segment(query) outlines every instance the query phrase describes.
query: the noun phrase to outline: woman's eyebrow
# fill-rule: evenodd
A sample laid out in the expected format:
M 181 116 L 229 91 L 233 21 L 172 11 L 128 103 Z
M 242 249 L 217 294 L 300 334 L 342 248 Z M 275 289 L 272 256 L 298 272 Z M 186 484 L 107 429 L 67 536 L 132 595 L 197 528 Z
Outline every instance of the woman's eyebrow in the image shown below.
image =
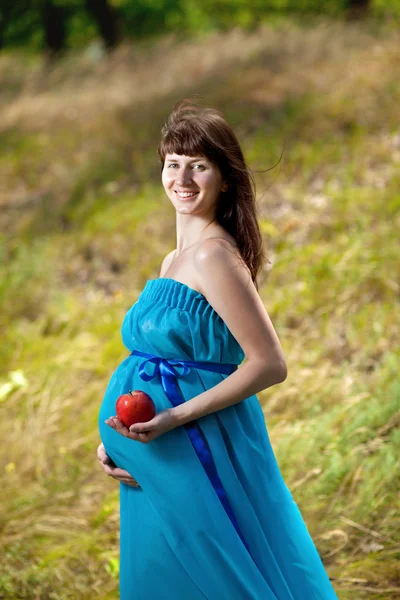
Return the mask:
M 201 160 L 206 161 L 208 160 L 204 157 L 202 157 L 198 156 L 200 157 L 195 157 L 190 159 L 188 162 L 200 161 Z M 178 159 L 177 159 L 169 158 L 171 159 L 167 159 L 167 162 L 178 162 Z

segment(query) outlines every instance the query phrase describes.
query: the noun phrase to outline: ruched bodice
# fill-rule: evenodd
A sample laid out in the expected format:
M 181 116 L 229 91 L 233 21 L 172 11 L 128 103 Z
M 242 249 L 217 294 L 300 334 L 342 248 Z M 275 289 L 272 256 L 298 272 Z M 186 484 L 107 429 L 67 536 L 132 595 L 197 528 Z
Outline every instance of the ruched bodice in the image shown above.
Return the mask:
M 223 320 L 209 303 L 204 295 L 183 283 L 169 278 L 149 279 L 136 302 L 128 311 L 124 319 L 121 332 L 124 345 L 131 351 L 138 348 L 144 351 L 169 358 L 178 358 L 190 360 L 241 364 L 245 355 L 240 345 L 231 333 Z

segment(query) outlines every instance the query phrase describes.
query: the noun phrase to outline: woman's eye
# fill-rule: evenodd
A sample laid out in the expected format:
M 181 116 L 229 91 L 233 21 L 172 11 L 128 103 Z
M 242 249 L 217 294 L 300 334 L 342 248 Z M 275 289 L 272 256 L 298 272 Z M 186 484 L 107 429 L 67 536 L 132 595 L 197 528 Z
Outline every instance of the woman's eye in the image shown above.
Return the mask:
M 205 165 L 201 164 L 194 164 L 193 167 L 198 169 L 199 170 L 205 170 Z M 167 165 L 167 168 L 175 168 L 175 167 L 179 168 L 179 164 L 177 163 L 169 163 L 171 164 Z

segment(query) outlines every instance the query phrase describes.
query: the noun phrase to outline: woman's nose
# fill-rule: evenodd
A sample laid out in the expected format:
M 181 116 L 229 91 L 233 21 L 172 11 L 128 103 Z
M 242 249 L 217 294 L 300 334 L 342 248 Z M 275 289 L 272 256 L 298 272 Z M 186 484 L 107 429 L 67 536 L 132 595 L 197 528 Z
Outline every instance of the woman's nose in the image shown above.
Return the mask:
M 191 181 L 191 174 L 189 170 L 183 169 L 177 173 L 176 181 L 178 185 L 183 185 Z

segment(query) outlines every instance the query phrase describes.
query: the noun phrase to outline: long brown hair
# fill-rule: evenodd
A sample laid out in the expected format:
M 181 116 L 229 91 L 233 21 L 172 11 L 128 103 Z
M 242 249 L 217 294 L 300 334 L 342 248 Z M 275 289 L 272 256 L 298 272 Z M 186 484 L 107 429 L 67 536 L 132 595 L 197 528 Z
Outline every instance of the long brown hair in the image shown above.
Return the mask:
M 235 238 L 241 256 L 250 271 L 253 282 L 258 290 L 257 276 L 265 261 L 270 262 L 264 253 L 262 237 L 257 218 L 257 209 L 255 197 L 255 184 L 254 177 L 245 162 L 242 150 L 235 134 L 220 112 L 212 108 L 202 107 L 185 98 L 177 103 L 167 118 L 161 132 L 161 140 L 157 150 L 163 167 L 166 155 L 174 153 L 189 156 L 203 156 L 218 165 L 224 180 L 227 184 L 227 191 L 221 192 L 216 209 L 216 221 Z

